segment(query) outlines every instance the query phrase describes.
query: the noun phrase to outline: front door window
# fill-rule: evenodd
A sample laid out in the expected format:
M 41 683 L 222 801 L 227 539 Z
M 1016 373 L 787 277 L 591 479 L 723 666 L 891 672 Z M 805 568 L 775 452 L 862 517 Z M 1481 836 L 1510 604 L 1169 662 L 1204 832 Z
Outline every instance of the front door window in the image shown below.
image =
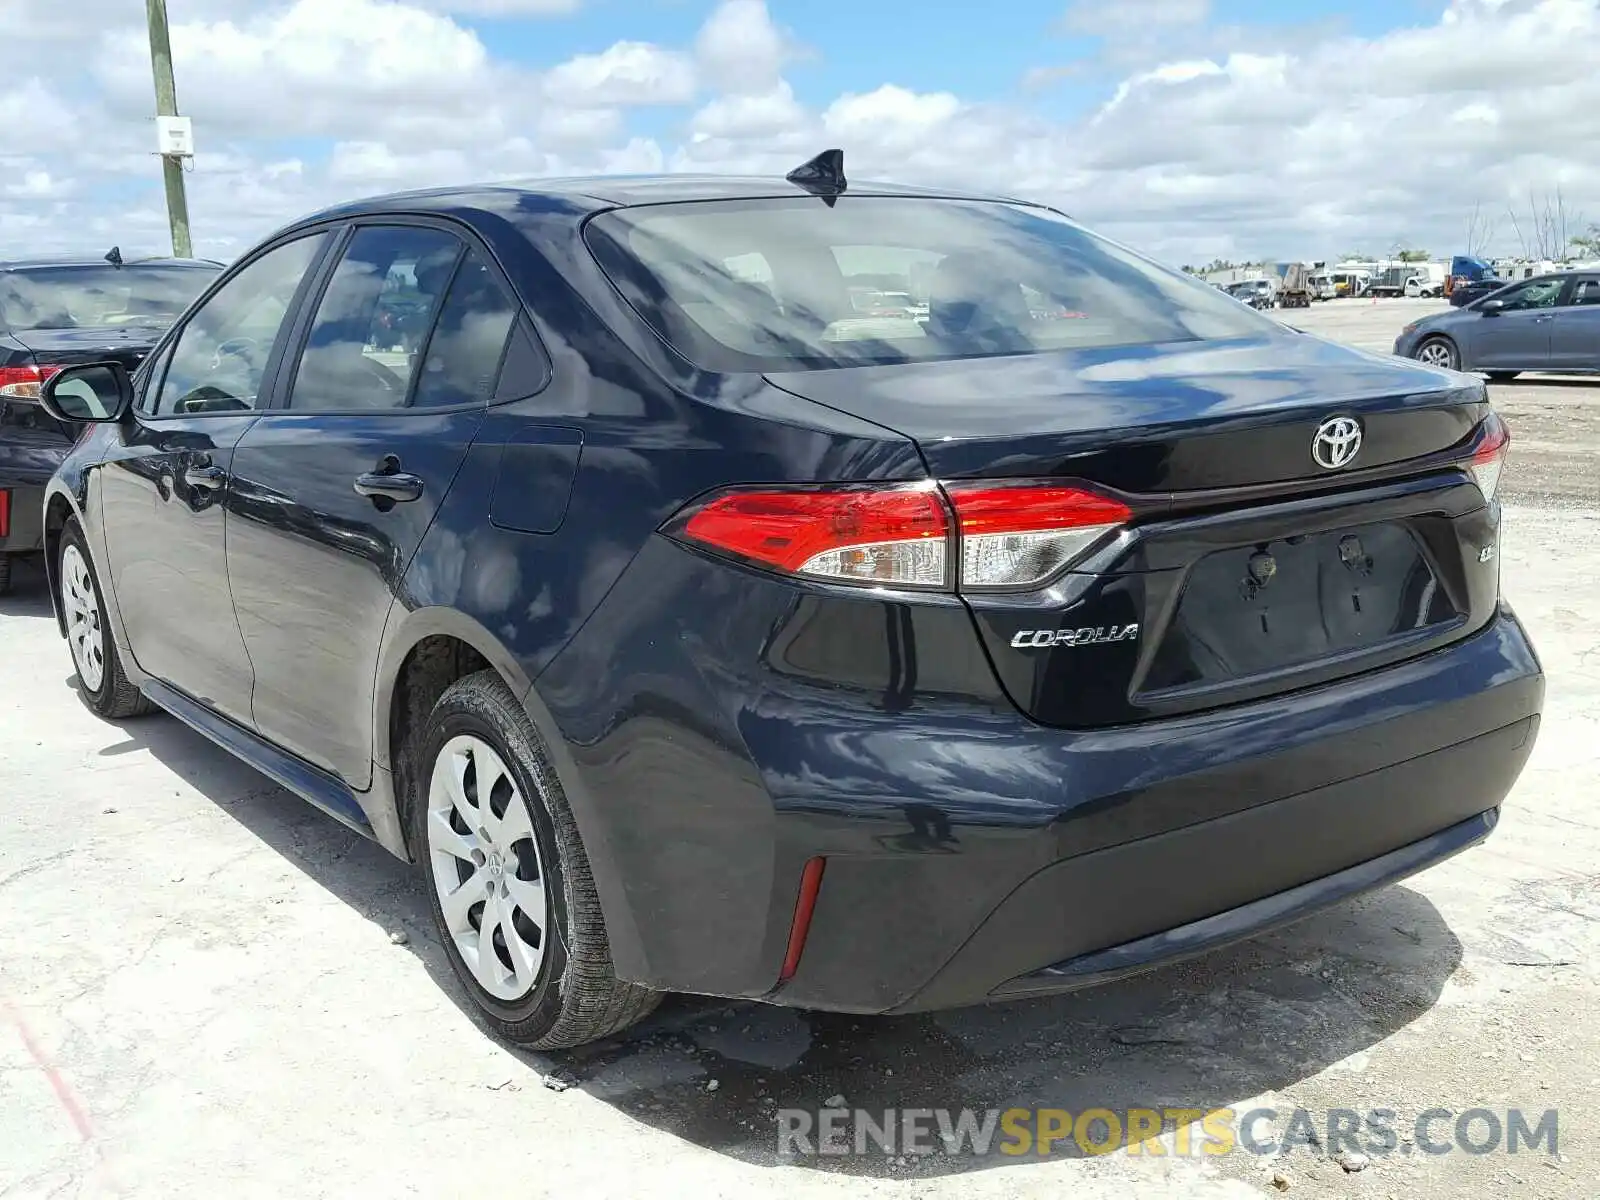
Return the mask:
M 144 400 L 144 412 L 154 416 L 246 411 L 261 406 L 265 371 L 294 298 L 326 235 L 314 234 L 276 247 L 250 263 L 230 279 L 189 318 L 179 336 L 159 387 L 152 386 Z

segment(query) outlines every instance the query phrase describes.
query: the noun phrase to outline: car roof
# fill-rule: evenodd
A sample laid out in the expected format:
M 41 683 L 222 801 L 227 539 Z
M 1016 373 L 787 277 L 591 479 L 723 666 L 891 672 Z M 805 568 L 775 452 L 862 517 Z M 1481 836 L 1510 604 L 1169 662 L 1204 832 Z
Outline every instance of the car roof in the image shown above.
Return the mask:
M 0 271 L 20 271 L 66 267 L 104 267 L 113 265 L 102 255 L 89 256 L 0 260 Z M 121 267 L 153 265 L 170 266 L 184 268 L 221 268 L 224 264 L 211 260 L 191 258 L 152 257 L 124 260 Z
M 392 193 L 339 204 L 306 217 L 307 221 L 371 214 L 479 208 L 503 209 L 508 197 L 529 196 L 563 200 L 585 211 L 640 205 L 724 200 L 803 197 L 812 194 L 785 178 L 777 177 L 673 174 L 669 175 L 603 176 L 508 181 Z M 1012 197 L 878 182 L 850 182 L 847 194 L 852 196 L 913 197 L 1013 203 L 1028 203 Z

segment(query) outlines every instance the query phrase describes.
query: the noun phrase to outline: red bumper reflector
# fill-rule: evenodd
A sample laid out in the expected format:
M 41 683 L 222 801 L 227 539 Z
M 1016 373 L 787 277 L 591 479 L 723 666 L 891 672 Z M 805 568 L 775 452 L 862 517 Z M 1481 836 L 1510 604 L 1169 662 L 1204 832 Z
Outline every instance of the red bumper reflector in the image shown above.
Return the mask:
M 797 971 L 805 945 L 814 908 L 820 891 L 826 860 L 820 856 L 809 860 L 803 868 L 798 896 L 779 983 L 787 982 Z
M 11 495 L 9 491 L 0 488 L 0 539 L 9 536 L 10 503 Z

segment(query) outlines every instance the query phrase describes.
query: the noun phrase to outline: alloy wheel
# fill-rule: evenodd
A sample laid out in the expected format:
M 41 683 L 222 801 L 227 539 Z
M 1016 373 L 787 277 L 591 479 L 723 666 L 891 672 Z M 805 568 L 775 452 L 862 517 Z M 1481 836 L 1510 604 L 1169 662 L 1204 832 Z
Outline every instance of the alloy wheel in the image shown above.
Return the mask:
M 1454 364 L 1454 354 L 1448 345 L 1438 340 L 1424 345 L 1418 350 L 1418 360 L 1425 364 L 1436 367 L 1453 368 Z
M 61 593 L 69 643 L 80 681 L 91 692 L 99 692 L 105 677 L 104 634 L 99 605 L 87 565 L 78 547 L 69 544 L 61 555 L 62 586 Z
M 428 793 L 426 836 L 432 876 L 448 935 L 477 984 L 497 999 L 511 1002 L 527 995 L 538 980 L 552 926 L 544 870 L 528 804 L 503 760 L 484 739 L 471 735 L 457 735 L 444 744 L 434 762 Z

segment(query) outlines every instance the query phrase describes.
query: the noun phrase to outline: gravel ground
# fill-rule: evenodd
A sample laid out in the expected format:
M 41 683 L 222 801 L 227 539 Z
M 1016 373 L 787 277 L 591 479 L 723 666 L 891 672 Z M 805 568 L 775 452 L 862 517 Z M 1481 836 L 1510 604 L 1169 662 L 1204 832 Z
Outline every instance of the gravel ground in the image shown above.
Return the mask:
M 11 802 L 0 840 L 0 1188 L 3 1196 L 442 1196 L 791 1197 L 1234 1196 L 1575 1197 L 1600 1195 L 1591 1095 L 1599 1081 L 1600 822 L 1593 810 L 1600 757 L 1600 386 L 1542 379 L 1494 389 L 1517 439 L 1506 481 L 1505 589 L 1534 634 L 1550 678 L 1540 742 L 1492 840 L 1447 865 L 1270 937 L 1170 970 L 1071 997 L 929 1017 L 861 1020 L 677 999 L 625 1041 L 561 1062 L 515 1053 L 491 1040 L 468 1015 L 428 925 L 425 900 L 408 869 L 165 717 L 109 726 L 88 714 L 68 686 L 69 660 L 35 572 L 0 607 L 0 790 Z M 1069 1142 L 1050 1157 L 779 1160 L 772 1112 L 778 1106 L 815 1109 L 837 1098 L 861 1107 L 1233 1107 L 1397 1109 L 1403 1121 L 1427 1108 L 1559 1110 L 1559 1152 L 1376 1156 L 1355 1174 L 1316 1147 L 1277 1157 L 1086 1156 Z M 1385 350 L 1402 322 L 1433 304 L 1335 302 L 1294 317 L 1322 334 Z

